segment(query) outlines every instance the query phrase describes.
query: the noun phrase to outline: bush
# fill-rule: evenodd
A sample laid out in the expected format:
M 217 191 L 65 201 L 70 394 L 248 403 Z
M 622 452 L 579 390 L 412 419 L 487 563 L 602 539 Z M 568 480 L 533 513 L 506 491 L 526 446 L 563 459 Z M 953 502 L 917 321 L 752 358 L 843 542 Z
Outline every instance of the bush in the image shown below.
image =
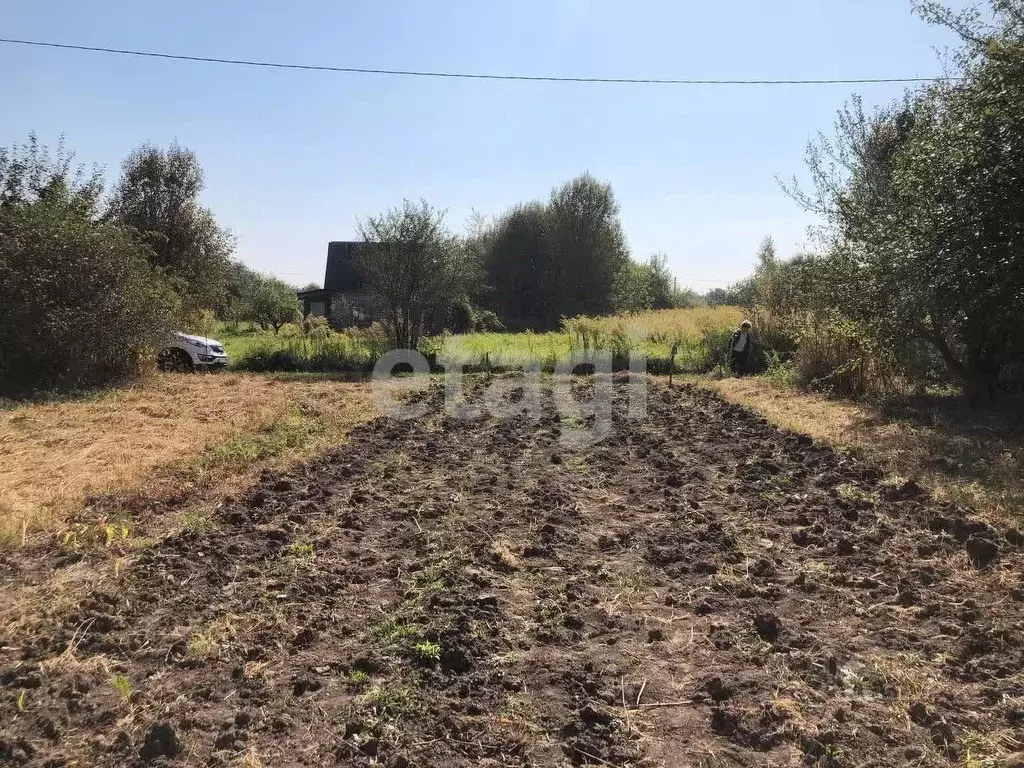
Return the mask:
M 503 332 L 507 329 L 493 310 L 476 308 L 475 312 L 474 323 L 474 330 L 477 332 Z
M 352 329 L 341 332 L 335 332 L 320 324 L 316 323 L 305 338 L 271 338 L 255 344 L 240 355 L 234 366 L 238 369 L 256 372 L 346 372 L 365 373 L 371 371 L 375 363 L 389 348 L 387 336 L 378 323 L 366 329 Z
M 799 346 L 794 357 L 792 380 L 799 387 L 855 398 L 867 395 L 877 395 L 899 391 L 904 386 L 892 354 L 879 348 L 866 333 L 850 322 L 835 321 L 819 324 L 809 325 L 799 333 Z
M 91 213 L 59 182 L 38 200 L 0 206 L 0 283 L 4 296 L 0 304 L 0 395 L 21 396 L 41 391 L 99 386 L 136 374 L 145 355 L 170 331 L 178 300 L 165 280 L 146 260 L 147 248 L 128 230 L 109 224 L 97 224 Z

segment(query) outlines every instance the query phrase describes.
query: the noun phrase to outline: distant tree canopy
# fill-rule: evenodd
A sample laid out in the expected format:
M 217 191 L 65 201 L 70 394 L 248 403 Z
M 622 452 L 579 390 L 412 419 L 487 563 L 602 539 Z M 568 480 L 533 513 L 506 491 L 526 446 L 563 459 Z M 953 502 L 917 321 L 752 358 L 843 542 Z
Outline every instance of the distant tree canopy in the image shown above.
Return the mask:
M 646 262 L 637 262 L 630 259 L 621 269 L 613 286 L 612 303 L 616 312 L 623 313 L 696 306 L 703 301 L 692 291 L 678 289 L 675 285 L 675 280 L 667 266 L 667 256 L 663 254 L 653 254 Z
M 600 182 L 588 174 L 584 174 L 553 190 L 548 203 L 532 202 L 514 207 L 476 235 L 484 271 L 485 290 L 481 299 L 508 327 L 548 330 L 558 327 L 562 317 L 584 314 L 603 314 L 616 310 L 616 286 L 622 294 L 623 271 L 629 268 L 629 254 L 619 216 L 619 208 L 610 185 Z
M 424 203 L 405 206 L 366 220 L 362 235 L 375 247 L 364 250 L 363 272 L 369 276 L 368 285 L 390 324 L 397 324 L 396 339 L 416 337 L 415 327 L 437 327 L 439 316 L 444 326 L 459 333 L 475 328 L 546 331 L 558 328 L 564 318 L 695 305 L 702 300 L 692 291 L 677 290 L 664 254 L 656 254 L 641 263 L 631 260 L 621 225 L 618 206 L 611 187 L 586 173 L 554 189 L 547 202 L 535 201 L 516 205 L 491 222 L 474 213 L 467 238 L 456 238 L 442 225 L 443 217 Z M 419 264 L 429 259 L 440 259 L 436 275 L 443 285 L 426 285 Z M 447 270 L 449 264 L 457 264 L 460 280 L 454 280 Z
M 204 186 L 203 172 L 194 153 L 173 143 L 167 150 L 148 145 L 139 146 L 123 161 L 121 178 L 110 202 L 110 215 L 116 223 L 136 229 L 151 248 L 155 265 L 162 269 L 174 283 L 186 307 L 193 309 L 208 308 L 220 301 L 227 282 L 230 265 L 229 259 L 234 247 L 232 236 L 217 224 L 211 212 L 199 204 L 198 197 Z

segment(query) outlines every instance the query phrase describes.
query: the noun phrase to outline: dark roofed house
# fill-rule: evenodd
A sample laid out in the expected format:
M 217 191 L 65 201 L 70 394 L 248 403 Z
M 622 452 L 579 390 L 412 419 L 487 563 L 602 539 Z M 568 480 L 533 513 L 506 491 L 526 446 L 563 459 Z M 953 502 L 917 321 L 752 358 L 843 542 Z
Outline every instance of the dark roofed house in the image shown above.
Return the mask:
M 372 320 L 371 303 L 356 265 L 356 250 L 366 244 L 358 241 L 334 241 L 329 243 L 323 289 L 300 291 L 297 295 L 303 306 L 303 315 L 326 316 L 332 327 L 339 328 L 368 325 Z

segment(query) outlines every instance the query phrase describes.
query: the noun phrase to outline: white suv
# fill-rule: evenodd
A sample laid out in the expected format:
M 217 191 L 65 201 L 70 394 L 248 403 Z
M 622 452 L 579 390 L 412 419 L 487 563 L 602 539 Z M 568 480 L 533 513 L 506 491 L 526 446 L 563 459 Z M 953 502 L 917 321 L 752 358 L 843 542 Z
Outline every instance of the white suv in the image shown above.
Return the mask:
M 227 365 L 228 357 L 222 343 L 213 339 L 176 332 L 170 337 L 163 348 L 157 354 L 157 366 L 164 371 L 191 371 L 197 369 L 217 369 Z

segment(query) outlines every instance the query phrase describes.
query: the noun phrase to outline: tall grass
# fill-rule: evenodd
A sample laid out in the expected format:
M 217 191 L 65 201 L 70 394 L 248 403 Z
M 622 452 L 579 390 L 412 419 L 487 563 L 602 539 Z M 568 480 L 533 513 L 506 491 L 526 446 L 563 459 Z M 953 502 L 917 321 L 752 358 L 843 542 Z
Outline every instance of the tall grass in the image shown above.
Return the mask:
M 566 360 L 574 354 L 595 351 L 610 351 L 617 366 L 625 366 L 631 352 L 644 352 L 650 372 L 664 373 L 668 371 L 673 343 L 679 347 L 675 363 L 677 371 L 705 371 L 719 363 L 725 352 L 730 334 L 742 319 L 742 311 L 733 307 L 717 307 L 652 311 L 630 315 L 599 317 L 577 317 L 564 320 L 561 331 L 538 334 L 483 333 L 438 337 L 441 350 L 439 360 L 466 366 L 517 367 L 530 362 L 539 362 L 544 368 L 551 368 L 560 360 Z
M 653 311 L 632 315 L 591 318 L 579 317 L 564 320 L 562 330 L 545 333 L 476 333 L 427 337 L 419 350 L 443 366 L 460 366 L 465 369 L 515 369 L 534 363 L 549 371 L 575 353 L 610 351 L 617 367 L 626 366 L 630 352 L 644 352 L 650 373 L 667 373 L 670 366 L 672 345 L 678 345 L 675 371 L 703 372 L 727 363 L 728 336 L 742 319 L 742 312 L 734 306 Z M 299 327 L 285 328 L 280 335 L 253 331 L 229 333 L 232 329 L 225 325 L 219 330 L 233 358 L 233 368 L 251 371 L 339 371 L 370 372 L 375 361 L 389 348 L 381 328 L 335 332 L 322 326 L 304 334 Z
M 528 331 L 521 333 L 475 333 L 434 337 L 431 341 L 438 349 L 438 361 L 444 365 L 458 365 L 464 367 L 503 368 L 516 368 L 537 362 L 546 367 L 553 367 L 557 360 L 568 359 L 572 352 L 570 336 L 563 332 L 533 333 Z
M 385 335 L 378 325 L 367 329 L 353 329 L 342 332 L 335 332 L 325 327 L 320 327 L 306 335 L 281 337 L 266 337 L 252 344 L 232 363 L 235 369 L 256 372 L 282 371 L 287 372 L 370 372 L 378 358 L 388 350 L 388 343 Z

